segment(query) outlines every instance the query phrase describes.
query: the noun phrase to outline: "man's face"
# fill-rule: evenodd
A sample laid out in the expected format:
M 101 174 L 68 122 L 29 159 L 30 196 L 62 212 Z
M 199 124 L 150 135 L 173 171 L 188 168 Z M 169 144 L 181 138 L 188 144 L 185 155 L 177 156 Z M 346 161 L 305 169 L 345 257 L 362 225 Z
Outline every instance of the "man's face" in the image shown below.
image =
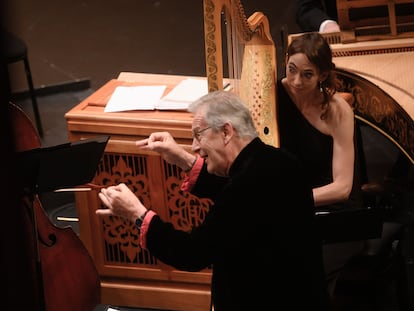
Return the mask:
M 221 129 L 217 130 L 209 126 L 204 120 L 202 112 L 197 112 L 194 116 L 192 127 L 193 139 L 192 150 L 200 155 L 204 159 L 207 166 L 207 170 L 209 173 L 221 176 L 227 176 L 227 172 L 228 164 L 227 166 L 226 146 L 224 142 L 224 134 Z

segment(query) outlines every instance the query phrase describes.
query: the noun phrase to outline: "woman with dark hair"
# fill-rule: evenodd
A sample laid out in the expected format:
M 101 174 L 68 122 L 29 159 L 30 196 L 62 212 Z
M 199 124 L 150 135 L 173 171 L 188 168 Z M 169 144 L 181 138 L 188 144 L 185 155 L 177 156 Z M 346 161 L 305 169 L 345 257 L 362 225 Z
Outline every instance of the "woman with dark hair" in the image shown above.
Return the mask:
M 345 99 L 337 93 L 337 83 L 330 46 L 319 33 L 305 33 L 295 38 L 287 48 L 286 57 L 286 76 L 278 81 L 278 122 L 281 146 L 294 153 L 303 162 L 307 175 L 311 178 L 315 208 L 322 211 L 329 211 L 340 209 L 345 209 L 362 206 L 361 187 L 360 183 L 356 149 L 354 143 L 355 122 L 353 109 Z M 362 252 L 364 243 L 360 241 L 324 245 L 324 260 L 326 273 L 329 281 L 331 293 L 333 293 L 339 272 L 349 259 Z
M 354 113 L 352 107 L 343 97 L 336 93 L 337 84 L 330 46 L 319 33 L 305 33 L 292 41 L 287 50 L 286 57 L 286 75 L 278 83 L 278 117 L 281 146 L 296 154 L 305 164 L 314 187 L 313 191 L 315 206 L 320 209 L 334 204 L 338 205 L 348 204 L 354 183 L 354 167 L 355 159 L 354 136 Z

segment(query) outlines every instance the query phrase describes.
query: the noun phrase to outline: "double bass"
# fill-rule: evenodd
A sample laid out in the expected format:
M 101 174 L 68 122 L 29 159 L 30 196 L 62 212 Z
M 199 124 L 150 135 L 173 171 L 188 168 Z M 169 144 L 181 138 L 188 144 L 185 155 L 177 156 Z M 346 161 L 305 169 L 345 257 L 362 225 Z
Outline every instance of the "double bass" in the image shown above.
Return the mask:
M 33 285 L 37 304 L 35 310 L 48 311 L 68 311 L 72 310 L 85 311 L 92 311 L 100 302 L 100 280 L 95 264 L 80 239 L 71 227 L 58 227 L 53 224 L 44 210 L 37 193 L 23 193 L 21 208 L 25 209 L 24 215 L 25 233 L 29 240 L 30 254 L 32 261 L 32 266 L 35 273 Z M 9 113 L 14 129 L 14 140 L 16 152 L 25 151 L 41 147 L 41 140 L 32 122 L 22 109 L 13 103 L 9 103 Z

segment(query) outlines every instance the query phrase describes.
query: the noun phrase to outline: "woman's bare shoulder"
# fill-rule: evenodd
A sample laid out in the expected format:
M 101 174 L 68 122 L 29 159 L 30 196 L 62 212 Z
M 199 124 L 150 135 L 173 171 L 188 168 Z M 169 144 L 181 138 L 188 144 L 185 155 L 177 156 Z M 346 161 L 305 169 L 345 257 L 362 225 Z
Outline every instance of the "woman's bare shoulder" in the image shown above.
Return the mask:
M 332 106 L 334 114 L 338 114 L 340 116 L 344 115 L 345 116 L 352 117 L 353 119 L 354 115 L 354 111 L 352 106 L 352 102 L 350 101 L 345 97 L 340 94 L 336 93 L 332 97 L 330 106 Z
M 343 131 L 349 129 L 353 128 L 354 120 L 354 114 L 353 109 L 349 103 L 340 95 L 335 94 L 331 99 L 330 108 L 329 127 L 332 131 L 332 136 L 336 136 L 335 134 L 343 133 Z

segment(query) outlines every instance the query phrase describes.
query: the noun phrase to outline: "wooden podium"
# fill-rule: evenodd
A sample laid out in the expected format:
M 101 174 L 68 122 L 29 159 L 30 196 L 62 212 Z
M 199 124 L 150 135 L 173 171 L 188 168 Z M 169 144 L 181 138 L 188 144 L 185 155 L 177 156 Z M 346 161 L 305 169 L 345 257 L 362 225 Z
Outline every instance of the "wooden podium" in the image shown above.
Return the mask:
M 178 167 L 167 164 L 157 153 L 140 150 L 135 145 L 135 141 L 146 137 L 154 131 L 169 131 L 179 144 L 191 149 L 191 115 L 184 111 L 133 111 L 110 113 L 104 112 L 104 108 L 115 88 L 120 85 L 167 85 L 166 93 L 188 76 L 180 76 L 149 74 L 121 73 L 118 79 L 112 80 L 65 114 L 69 140 L 74 141 L 100 135 L 111 135 L 93 182 L 100 185 L 115 185 L 121 182 L 126 183 L 139 197 L 147 208 L 153 209 L 165 220 L 172 222 L 179 229 L 188 230 L 202 222 L 211 203 L 180 191 L 180 185 L 183 173 Z M 101 203 L 97 195 L 97 191 L 76 192 L 76 206 L 79 218 L 80 237 L 93 258 L 100 275 L 102 303 L 131 307 L 143 307 L 174 310 L 205 311 L 210 309 L 210 291 L 211 273 L 209 269 L 195 273 L 179 271 L 159 261 L 138 245 L 139 235 L 134 224 L 115 217 L 100 217 L 95 214 Z

